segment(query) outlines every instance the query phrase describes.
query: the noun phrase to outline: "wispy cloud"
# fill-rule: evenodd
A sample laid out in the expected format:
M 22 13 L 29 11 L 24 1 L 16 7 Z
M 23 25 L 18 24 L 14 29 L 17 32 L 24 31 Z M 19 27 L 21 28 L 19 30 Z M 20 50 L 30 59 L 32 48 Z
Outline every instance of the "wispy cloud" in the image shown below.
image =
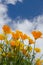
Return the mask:
M 8 4 L 13 4 L 14 5 L 18 2 L 22 2 L 24 0 L 0 0 L 1 3 Z

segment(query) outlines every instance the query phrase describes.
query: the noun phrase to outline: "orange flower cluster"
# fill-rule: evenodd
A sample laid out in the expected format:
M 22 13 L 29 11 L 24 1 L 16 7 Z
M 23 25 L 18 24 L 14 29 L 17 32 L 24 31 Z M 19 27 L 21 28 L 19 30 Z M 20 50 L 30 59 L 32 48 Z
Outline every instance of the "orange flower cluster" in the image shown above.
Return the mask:
M 12 32 L 12 35 L 13 39 L 17 39 L 20 38 L 24 40 L 28 38 L 28 36 L 27 35 L 22 33 L 21 31 L 16 31 L 16 33 Z
M 27 65 L 28 64 L 28 65 L 31 65 L 31 64 L 34 65 L 35 64 L 35 65 L 42 65 L 43 62 L 42 60 L 40 61 L 39 59 L 38 61 L 33 60 L 35 59 L 35 55 L 36 55 L 36 53 L 40 53 L 41 51 L 40 48 L 35 48 L 35 41 L 31 39 L 30 36 L 28 36 L 27 34 L 23 33 L 21 31 L 17 30 L 14 33 L 8 25 L 5 25 L 2 27 L 3 33 L 2 34 L 0 34 L 0 40 L 1 40 L 1 42 L 0 42 L 0 59 L 1 60 L 0 63 L 2 63 L 2 65 L 10 65 L 11 61 L 12 63 L 15 63 L 11 65 Z M 32 34 L 35 40 L 36 40 L 41 37 L 42 34 L 40 31 L 32 31 Z M 11 39 L 10 40 L 8 40 L 8 35 L 10 34 L 11 35 Z M 32 47 L 32 43 L 34 45 L 34 48 Z M 7 61 L 8 60 L 10 62 L 9 64 L 7 64 L 8 62 Z M 33 61 L 35 61 L 34 64 Z M 26 43 L 25 41 L 27 41 Z M 2 59 L 4 60 L 2 61 Z M 3 61 L 5 61 L 4 63 Z M 20 61 L 19 63 L 18 61 Z M 28 44 L 26 45 L 26 44 Z M 12 60 L 10 61 L 10 60 Z M 2 41 L 3 41 L 3 42 Z M 33 56 L 34 56 L 34 57 Z M 2 59 L 1 58 L 2 58 Z M 3 58 L 4 58 L 4 59 Z M 6 63 L 6 64 L 5 64 Z M 23 64 L 22 63 L 23 63 Z M 1 65 L 1 64 L 0 65 Z

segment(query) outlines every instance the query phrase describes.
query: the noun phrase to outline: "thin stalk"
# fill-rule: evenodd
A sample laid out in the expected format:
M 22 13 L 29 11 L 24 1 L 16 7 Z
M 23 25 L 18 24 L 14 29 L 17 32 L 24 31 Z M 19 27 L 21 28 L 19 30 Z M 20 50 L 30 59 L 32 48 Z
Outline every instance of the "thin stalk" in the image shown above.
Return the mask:
M 33 55 L 32 54 L 31 65 L 32 63 L 35 55 L 34 51 L 35 47 L 35 42 L 34 44 Z

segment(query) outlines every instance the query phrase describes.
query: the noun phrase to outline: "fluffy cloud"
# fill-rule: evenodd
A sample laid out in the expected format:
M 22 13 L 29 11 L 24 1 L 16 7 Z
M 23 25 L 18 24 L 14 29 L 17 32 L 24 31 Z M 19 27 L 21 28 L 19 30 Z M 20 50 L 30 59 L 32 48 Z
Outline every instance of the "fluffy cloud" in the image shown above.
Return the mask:
M 9 20 L 9 16 L 8 18 L 7 12 L 8 10 L 6 5 L 0 4 L 0 25 L 2 25 L 8 22 Z
M 8 9 L 7 11 L 7 6 L 6 6 L 2 4 L 0 4 L 0 31 L 1 33 L 1 29 L 2 25 L 6 24 L 12 20 L 8 17 L 7 13 Z
M 38 30 L 42 32 L 43 34 L 43 15 L 39 15 L 41 16 L 38 16 L 34 18 L 32 19 L 34 20 L 23 19 L 25 20 L 17 20 L 17 24 L 16 21 L 14 21 L 11 23 L 11 27 L 13 25 L 12 29 L 13 28 L 14 29 L 18 29 L 28 34 L 30 32 L 33 30 Z
M 5 24 L 5 20 L 4 20 L 7 16 L 6 11 L 7 13 L 7 7 L 5 5 L 1 4 L 0 5 L 0 26 L 4 24 Z
M 13 4 L 14 5 L 18 2 L 22 2 L 22 0 L 0 0 L 1 3 L 8 4 Z
M 14 20 L 13 22 L 13 28 L 18 29 L 22 31 L 27 33 L 32 30 L 33 26 L 32 22 L 27 19 L 23 20 L 19 21 L 21 20 L 17 21 L 17 22 L 16 24 Z

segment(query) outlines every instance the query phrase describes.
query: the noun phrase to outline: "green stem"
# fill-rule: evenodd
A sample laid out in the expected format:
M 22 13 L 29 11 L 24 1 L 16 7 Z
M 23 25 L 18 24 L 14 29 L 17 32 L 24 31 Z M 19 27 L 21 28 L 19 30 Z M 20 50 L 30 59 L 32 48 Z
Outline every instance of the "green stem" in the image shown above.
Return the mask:
M 34 44 L 33 55 L 32 54 L 31 65 L 32 63 L 35 55 L 34 51 L 35 47 L 35 42 Z

